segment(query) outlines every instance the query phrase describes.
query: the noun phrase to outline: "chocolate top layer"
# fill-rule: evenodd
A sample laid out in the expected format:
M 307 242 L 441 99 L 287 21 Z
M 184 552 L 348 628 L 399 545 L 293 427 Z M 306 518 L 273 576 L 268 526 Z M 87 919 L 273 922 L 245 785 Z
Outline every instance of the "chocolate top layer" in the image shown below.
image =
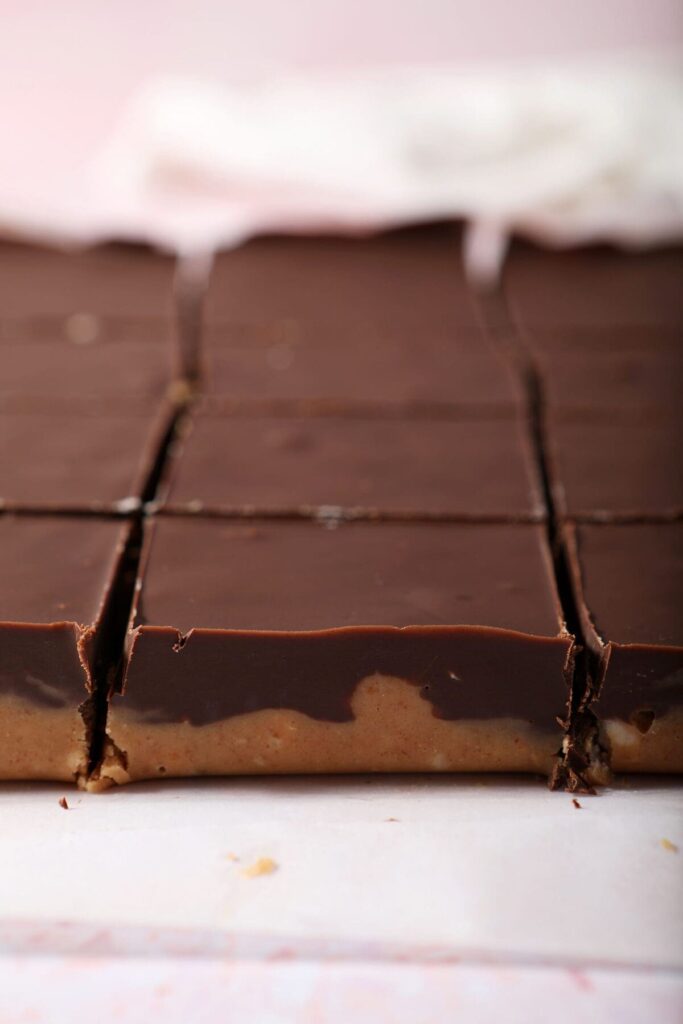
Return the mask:
M 77 721 L 77 711 L 93 687 L 93 666 L 98 663 L 104 631 L 105 604 L 120 566 L 130 526 L 111 520 L 2 516 L 0 522 L 0 695 L 48 708 L 69 710 Z
M 413 332 L 394 343 L 385 343 L 361 332 L 344 334 L 337 328 L 334 335 L 320 335 L 315 344 L 278 343 L 271 346 L 255 345 L 238 348 L 229 344 L 211 347 L 207 356 L 205 386 L 207 393 L 237 399 L 332 403 L 390 403 L 470 406 L 485 411 L 511 411 L 523 404 L 523 392 L 520 381 L 482 336 L 477 346 L 462 349 L 451 340 L 432 340 Z
M 546 431 L 553 489 L 559 513 L 570 517 L 629 518 L 650 516 L 668 518 L 679 515 L 683 510 L 683 472 L 675 441 L 681 431 L 681 418 L 677 410 L 662 410 L 649 415 L 605 410 L 601 412 L 562 410 L 549 416 Z
M 147 723 L 184 721 L 199 725 L 266 708 L 291 708 L 319 720 L 348 721 L 354 717 L 353 696 L 361 681 L 378 673 L 410 682 L 440 718 L 513 718 L 535 723 L 550 734 L 557 729 L 556 716 L 564 714 L 568 691 L 566 675 L 572 654 L 572 640 L 563 633 L 542 529 L 534 526 L 457 526 L 444 524 L 352 523 L 333 529 L 306 522 L 232 524 L 219 520 L 159 520 L 143 554 L 142 589 L 130 635 L 122 708 Z
M 586 641 L 595 658 L 594 681 L 598 684 L 597 713 L 603 719 L 620 719 L 635 724 L 640 731 L 647 731 L 657 717 L 683 705 L 683 633 L 680 610 L 683 593 L 683 522 L 664 524 L 643 524 L 600 526 L 583 526 L 567 531 L 574 588 Z
M 101 614 L 103 601 L 112 583 L 113 573 L 129 528 L 117 521 L 86 518 L 15 517 L 7 515 L 0 518 L 0 622 L 34 624 L 76 623 L 83 626 L 97 623 Z
M 601 641 L 621 644 L 644 644 L 654 646 L 683 646 L 683 621 L 680 611 L 683 594 L 683 523 L 642 524 L 584 525 L 576 528 L 576 550 L 575 573 L 580 574 L 582 607 L 591 632 Z
M 167 411 L 158 416 L 154 409 L 123 414 L 101 411 L 92 416 L 53 410 L 5 413 L 0 404 L 0 506 L 12 509 L 45 509 L 103 511 L 129 511 L 141 499 L 169 418 Z
M 124 342 L 80 345 L 56 341 L 52 343 L 16 343 L 0 344 L 0 393 L 48 400 L 55 398 L 110 398 L 119 396 L 141 398 L 162 397 L 168 389 L 172 374 L 172 354 L 170 345 L 143 344 Z
M 606 329 L 644 327 L 683 327 L 683 247 L 636 253 L 627 253 L 604 247 L 598 247 L 553 253 L 521 243 L 514 246 L 505 270 L 505 286 L 512 313 L 522 327 L 549 327 L 555 329 L 572 326 Z
M 339 323 L 365 322 L 374 326 L 376 335 L 410 332 L 422 336 L 456 337 L 460 328 L 476 327 L 479 322 L 478 310 L 465 279 L 461 257 L 459 231 L 449 224 L 406 229 L 358 239 L 331 236 L 297 237 L 262 237 L 216 257 L 205 309 L 207 324 L 266 325 L 288 323 L 293 330 L 300 321 L 313 331 Z
M 481 327 L 478 311 L 464 277 L 456 231 L 448 225 L 390 233 L 360 240 L 327 237 L 259 239 L 217 258 L 207 297 L 205 313 L 205 382 L 208 393 L 240 399 L 462 403 L 485 405 L 521 403 L 521 386 L 488 341 Z
M 623 355 L 645 356 L 649 350 L 666 353 L 678 350 L 683 342 L 683 325 L 677 327 L 650 325 L 643 326 L 636 323 L 618 323 L 612 326 L 567 325 L 560 327 L 518 325 L 518 333 L 528 348 L 537 355 L 552 354 L 556 349 L 560 352 L 572 352 L 578 355 L 589 356 L 593 354 L 614 355 L 617 359 Z
M 0 321 L 16 318 L 52 316 L 59 317 L 80 313 L 115 316 L 167 318 L 172 314 L 175 258 L 158 253 L 141 246 L 125 245 L 109 245 L 78 251 L 67 251 L 20 243 L 2 242 L 0 246 Z
M 561 632 L 560 614 L 541 526 L 378 523 L 355 522 L 333 529 L 314 523 L 256 521 L 246 524 L 216 520 L 171 519 L 158 520 L 148 539 L 134 625 L 149 624 L 172 627 L 184 633 L 195 627 L 232 630 L 321 630 L 355 626 L 482 625 L 552 637 Z
M 172 510 L 217 511 L 254 508 L 263 511 L 307 511 L 318 506 L 335 506 L 372 512 L 496 518 L 539 518 L 543 513 L 543 504 L 524 424 L 514 420 L 450 420 L 335 417 L 218 416 L 202 414 L 195 416 L 184 442 L 177 452 L 167 504 Z M 220 452 L 220 472 L 216 472 L 216 452 Z
M 680 348 L 654 344 L 637 349 L 619 350 L 563 348 L 555 347 L 540 355 L 538 363 L 545 386 L 545 394 L 548 404 L 556 408 L 587 407 L 598 409 L 614 408 L 673 407 L 680 405 L 680 398 L 683 393 L 683 335 Z

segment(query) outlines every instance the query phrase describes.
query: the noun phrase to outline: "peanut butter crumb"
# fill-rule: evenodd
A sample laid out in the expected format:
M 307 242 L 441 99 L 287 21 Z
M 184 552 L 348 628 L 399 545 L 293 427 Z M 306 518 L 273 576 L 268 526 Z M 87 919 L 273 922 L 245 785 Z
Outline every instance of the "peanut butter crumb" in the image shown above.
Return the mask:
M 58 802 L 60 807 L 65 810 L 69 810 L 69 806 L 67 801 L 65 797 L 61 797 Z
M 667 838 L 661 838 L 660 843 L 661 847 L 669 852 L 676 853 L 678 852 L 679 848 L 678 846 Z
M 238 855 L 231 851 L 226 854 L 226 857 L 229 861 L 234 862 L 239 862 L 240 859 Z
M 261 857 L 248 867 L 241 871 L 241 876 L 249 879 L 274 873 L 277 869 L 279 864 L 270 857 Z
M 580 809 L 583 807 L 582 806 L 579 801 L 575 798 L 572 798 L 572 803 L 575 809 Z

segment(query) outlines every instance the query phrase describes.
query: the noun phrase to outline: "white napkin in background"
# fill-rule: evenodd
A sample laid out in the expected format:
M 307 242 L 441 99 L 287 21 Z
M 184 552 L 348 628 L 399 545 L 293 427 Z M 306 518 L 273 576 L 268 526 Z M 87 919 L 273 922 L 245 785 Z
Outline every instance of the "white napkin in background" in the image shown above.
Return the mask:
M 655 244 L 683 237 L 683 62 L 614 60 L 560 66 L 467 71 L 411 68 L 279 78 L 257 84 L 228 87 L 180 77 L 150 79 L 133 99 L 105 145 L 93 157 L 80 184 L 58 209 L 28 211 L 24 222 L 75 235 L 130 234 L 187 251 L 228 244 L 267 228 L 360 230 L 429 217 L 459 216 L 471 222 L 466 249 L 474 275 L 494 276 L 509 232 L 518 231 L 555 246 L 605 239 L 629 246 Z M 0 220 L 11 220 L 0 207 Z M 88 210 L 87 226 L 79 211 Z

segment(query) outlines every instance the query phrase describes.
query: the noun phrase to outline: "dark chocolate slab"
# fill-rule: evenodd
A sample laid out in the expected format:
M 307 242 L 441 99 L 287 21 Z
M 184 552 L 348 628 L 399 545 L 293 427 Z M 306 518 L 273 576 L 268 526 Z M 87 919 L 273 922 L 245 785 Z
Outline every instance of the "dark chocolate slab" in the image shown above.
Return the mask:
M 130 634 L 124 699 L 125 707 L 152 722 L 188 720 L 196 725 L 267 707 L 290 707 L 322 720 L 341 721 L 351 718 L 351 697 L 360 680 L 377 672 L 414 682 L 440 718 L 514 716 L 555 729 L 555 716 L 563 713 L 567 695 L 566 672 L 572 641 L 565 635 L 542 527 L 524 526 L 382 523 L 351 523 L 332 529 L 314 523 L 254 521 L 250 524 L 166 518 L 149 529 Z
M 646 708 L 658 716 L 673 708 L 681 710 L 683 698 L 683 523 L 666 524 L 586 525 L 568 530 L 574 586 L 586 640 L 600 666 L 602 686 L 597 707 L 601 717 L 628 720 L 636 712 Z
M 514 404 L 522 401 L 519 383 L 491 345 L 479 323 L 479 313 L 463 274 L 457 233 L 449 226 L 409 230 L 360 239 L 286 237 L 259 239 L 217 257 L 205 305 L 205 384 L 207 393 L 237 399 L 345 402 L 464 402 L 481 405 Z
M 90 313 L 76 312 L 65 316 L 45 315 L 0 320 L 0 346 L 6 344 L 68 344 L 75 347 L 125 345 L 168 345 L 169 325 L 162 318 L 133 318 L 122 315 L 105 317 Z
M 174 373 L 171 346 L 127 342 L 79 345 L 59 341 L 54 343 L 12 343 L 0 345 L 0 361 L 2 365 L 0 380 L 0 395 L 22 396 L 26 398 L 61 399 L 161 398 L 168 391 Z
M 112 520 L 97 520 L 93 518 L 58 518 L 3 515 L 0 521 L 0 695 L 11 695 L 50 708 L 72 707 L 74 711 L 86 699 L 91 683 L 92 658 L 99 642 L 104 609 L 129 531 L 128 525 Z
M 200 413 L 194 416 L 175 452 L 166 504 L 169 510 L 219 513 L 239 511 L 310 513 L 327 506 L 358 513 L 418 515 L 508 519 L 540 519 L 545 511 L 524 421 L 467 419 L 454 420 L 300 416 L 220 416 Z
M 539 354 L 538 365 L 544 384 L 545 397 L 549 405 L 557 408 L 628 409 L 668 407 L 674 408 L 680 405 L 683 392 L 683 335 L 679 347 L 652 344 L 638 348 L 605 350 L 601 348 L 554 347 Z
M 48 408 L 42 410 L 4 412 L 0 404 L 0 508 L 19 510 L 47 510 L 105 512 L 130 511 L 139 506 L 164 436 L 170 424 L 171 410 L 139 407 L 134 411 L 116 412 L 101 410 L 91 415 Z
M 207 352 L 205 387 L 207 394 L 239 400 L 261 400 L 330 403 L 377 403 L 448 405 L 469 405 L 487 412 L 501 408 L 508 411 L 522 405 L 523 397 L 520 381 L 482 335 L 477 345 L 466 349 L 441 341 L 432 343 L 416 334 L 406 338 L 403 344 L 387 344 L 368 337 L 345 335 L 337 329 L 335 338 L 328 336 L 324 344 L 302 344 L 278 343 L 272 346 L 215 346 Z
M 533 327 L 517 325 L 519 335 L 530 350 L 537 356 L 548 353 L 573 351 L 578 357 L 596 354 L 621 356 L 630 354 L 644 356 L 651 350 L 658 352 L 676 352 L 683 343 L 683 326 L 678 327 L 631 324 L 619 324 L 615 327 L 605 326 L 593 327 L 584 325 L 557 327 Z
M 175 322 L 175 260 L 139 246 L 113 245 L 69 252 L 37 246 L 8 242 L 0 244 L 0 394 L 47 398 L 159 397 L 164 394 L 182 362 Z
M 137 245 L 108 245 L 82 250 L 66 250 L 22 243 L 0 242 L 0 322 L 29 320 L 41 322 L 45 318 L 66 318 L 74 314 L 87 314 L 103 317 L 147 318 L 169 321 L 173 314 L 173 287 L 176 259 Z
M 417 330 L 421 337 L 454 338 L 462 328 L 476 327 L 479 322 L 478 310 L 465 279 L 460 249 L 460 232 L 453 226 L 447 224 L 412 228 L 365 237 L 262 237 L 216 257 L 205 307 L 205 318 L 209 327 L 220 324 L 273 330 L 284 329 L 303 339 L 314 339 L 321 329 L 333 327 L 341 319 L 347 324 L 363 324 L 378 337 L 400 336 Z
M 642 327 L 681 329 L 683 325 L 683 250 L 680 246 L 636 253 L 601 247 L 554 252 L 519 243 L 514 246 L 505 268 L 505 288 L 515 322 L 535 335 L 535 328 L 598 328 L 610 331 L 615 342 L 620 329 L 631 330 Z
M 604 519 L 656 517 L 671 518 L 683 513 L 683 473 L 679 451 L 679 441 L 683 433 L 680 406 L 653 412 L 641 410 L 559 410 L 547 416 L 546 435 L 552 485 L 557 509 L 561 516 Z

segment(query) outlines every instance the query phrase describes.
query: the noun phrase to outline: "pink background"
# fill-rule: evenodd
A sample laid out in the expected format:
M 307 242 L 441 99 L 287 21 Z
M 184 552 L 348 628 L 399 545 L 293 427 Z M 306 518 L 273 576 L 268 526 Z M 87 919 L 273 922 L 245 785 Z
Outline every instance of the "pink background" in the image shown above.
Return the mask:
M 125 102 L 148 76 L 166 73 L 195 74 L 211 80 L 226 81 L 291 69 L 410 63 L 461 63 L 549 59 L 611 51 L 670 49 L 683 41 L 683 4 L 678 0 L 405 0 L 157 0 L 119 0 L 105 3 L 94 0 L 0 0 L 0 182 L 4 191 L 15 187 L 25 193 L 40 187 L 46 171 L 68 191 L 73 174 L 111 128 Z

